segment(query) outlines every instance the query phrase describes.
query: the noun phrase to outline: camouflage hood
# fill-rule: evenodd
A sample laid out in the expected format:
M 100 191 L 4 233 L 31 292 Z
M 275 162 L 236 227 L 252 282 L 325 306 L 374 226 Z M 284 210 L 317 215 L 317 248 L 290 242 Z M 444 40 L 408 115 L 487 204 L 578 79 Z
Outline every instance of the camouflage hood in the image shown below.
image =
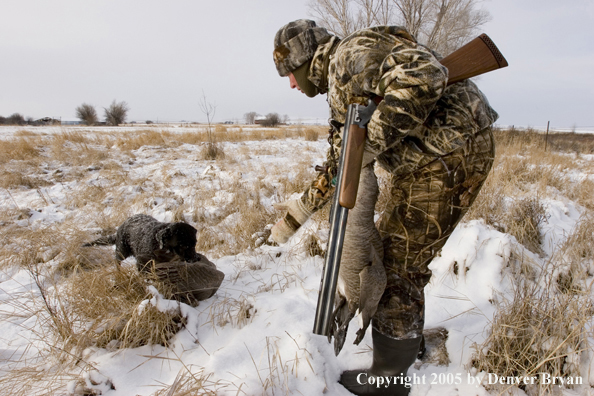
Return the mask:
M 322 95 L 328 91 L 328 71 L 331 57 L 334 53 L 340 40 L 337 36 L 333 36 L 324 44 L 319 45 L 311 61 L 308 78 L 318 89 Z
M 310 20 L 302 19 L 290 23 L 282 27 L 275 35 L 273 57 L 278 72 L 281 77 L 285 77 L 291 72 L 311 59 L 314 55 L 319 45 L 328 42 L 332 36 L 326 29 L 316 26 L 315 22 Z

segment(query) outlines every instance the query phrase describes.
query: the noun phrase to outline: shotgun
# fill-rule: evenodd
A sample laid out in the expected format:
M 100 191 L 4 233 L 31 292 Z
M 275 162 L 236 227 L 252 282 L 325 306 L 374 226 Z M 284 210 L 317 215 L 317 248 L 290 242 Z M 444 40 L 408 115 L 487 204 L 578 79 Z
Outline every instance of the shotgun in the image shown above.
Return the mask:
M 330 339 L 333 334 L 334 300 L 336 291 L 344 237 L 348 216 L 348 210 L 355 206 L 367 130 L 366 126 L 377 106 L 383 98 L 378 96 L 370 99 L 367 106 L 356 104 L 349 105 L 343 130 L 343 143 L 339 159 L 337 183 L 330 215 L 330 231 L 322 278 L 315 317 L 313 333 L 326 336 Z M 448 85 L 501 68 L 508 66 L 507 62 L 492 40 L 485 33 L 476 38 L 440 61 L 448 70 Z

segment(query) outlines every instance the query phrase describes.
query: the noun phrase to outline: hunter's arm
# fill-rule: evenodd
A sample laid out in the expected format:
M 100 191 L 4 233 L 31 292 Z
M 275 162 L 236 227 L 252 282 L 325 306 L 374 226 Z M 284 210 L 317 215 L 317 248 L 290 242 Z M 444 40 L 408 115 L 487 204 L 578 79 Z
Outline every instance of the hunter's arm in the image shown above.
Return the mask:
M 410 36 L 404 31 L 389 27 L 366 29 L 355 37 L 345 39 L 345 43 L 338 48 L 336 53 L 335 69 L 330 75 L 337 76 L 333 95 L 329 96 L 329 100 L 339 117 L 343 117 L 349 104 L 357 102 L 365 105 L 368 97 L 375 95 L 383 97 L 368 126 L 368 137 L 367 152 L 377 155 L 396 145 L 408 134 L 419 132 L 426 119 L 445 90 L 447 79 L 447 70 L 427 48 L 414 42 Z
M 447 80 L 447 71 L 428 50 L 421 47 L 415 49 L 402 47 L 394 50 L 385 60 L 381 68 L 382 76 L 377 89 L 384 94 L 384 99 L 379 104 L 377 109 L 368 125 L 368 138 L 371 151 L 378 154 L 392 147 L 400 142 L 403 137 L 420 129 L 444 91 Z
M 284 243 L 317 211 L 326 205 L 332 196 L 335 190 L 331 183 L 332 178 L 336 175 L 336 164 L 338 159 L 333 157 L 334 150 L 330 149 L 327 155 L 327 160 L 324 164 L 327 168 L 329 172 L 318 172 L 315 178 L 307 188 L 299 199 L 288 202 L 288 209 L 284 216 L 272 229 L 272 238 L 279 243 Z

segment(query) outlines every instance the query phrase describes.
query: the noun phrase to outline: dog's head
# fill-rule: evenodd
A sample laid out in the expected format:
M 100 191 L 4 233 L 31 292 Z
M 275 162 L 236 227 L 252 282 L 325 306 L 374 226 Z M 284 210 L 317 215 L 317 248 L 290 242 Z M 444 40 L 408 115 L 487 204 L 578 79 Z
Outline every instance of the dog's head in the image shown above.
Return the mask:
M 157 232 L 156 236 L 160 249 L 164 250 L 168 250 L 178 255 L 186 261 L 190 261 L 195 257 L 196 253 L 195 249 L 197 241 L 196 235 L 198 230 L 186 223 L 179 222 L 170 224 L 168 226 Z

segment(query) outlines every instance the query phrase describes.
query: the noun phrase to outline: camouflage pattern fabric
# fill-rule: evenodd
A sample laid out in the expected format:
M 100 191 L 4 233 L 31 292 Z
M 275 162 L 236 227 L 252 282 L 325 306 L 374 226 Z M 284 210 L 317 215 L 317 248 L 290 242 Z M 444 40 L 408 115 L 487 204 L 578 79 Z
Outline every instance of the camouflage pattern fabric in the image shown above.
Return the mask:
M 431 275 L 428 265 L 443 246 L 460 220 L 474 201 L 492 166 L 494 155 L 494 144 L 491 129 L 487 128 L 467 141 L 466 145 L 445 156 L 437 157 L 426 154 L 432 161 L 410 173 L 393 176 L 390 185 L 391 199 L 380 218 L 378 229 L 384 245 L 384 264 L 388 279 L 386 288 L 372 322 L 373 327 L 381 333 L 396 338 L 415 338 L 421 336 L 424 322 L 424 288 L 430 279 Z
M 372 322 L 376 331 L 394 338 L 414 338 L 421 334 L 423 325 L 424 299 L 423 290 L 431 275 L 427 266 L 439 251 L 476 196 L 493 163 L 494 149 L 490 127 L 498 117 L 476 85 L 468 80 L 446 87 L 447 69 L 438 62 L 440 56 L 417 42 L 403 28 L 383 26 L 360 30 L 341 40 L 336 38 L 318 46 L 311 62 L 309 78 L 323 92 L 327 91 L 333 128 L 329 140 L 331 146 L 325 164 L 329 169 L 329 173 L 320 173 L 301 197 L 302 205 L 313 213 L 325 205 L 335 191 L 331 183 L 336 174 L 336 165 L 341 143 L 340 124 L 344 122 L 348 105 L 352 103 L 367 104 L 368 99 L 377 96 L 383 97 L 368 126 L 366 151 L 376 158 L 378 164 L 392 175 L 389 205 L 382 214 L 379 229 L 384 245 L 384 264 L 389 280 Z
M 323 92 L 327 91 L 331 119 L 338 124 L 344 123 L 348 105 L 352 103 L 366 104 L 370 97 L 383 96 L 384 100 L 380 103 L 369 124 L 366 150 L 374 154 L 380 166 L 392 174 L 406 174 L 426 164 L 429 159 L 422 151 L 436 155 L 445 155 L 461 147 L 477 132 L 492 125 L 499 116 L 490 106 L 486 98 L 472 81 L 467 80 L 445 87 L 448 72 L 438 61 L 439 55 L 419 44 L 404 29 L 393 26 L 385 26 L 366 29 L 356 32 L 341 41 L 336 36 L 324 44 L 318 46 L 311 63 L 309 79 Z M 314 213 L 326 204 L 331 195 L 326 187 L 331 179 L 328 175 L 319 174 L 320 181 L 315 180 L 302 197 L 305 206 Z M 340 151 L 341 133 L 336 127 L 329 138 L 333 149 L 329 151 L 325 165 L 334 168 Z

